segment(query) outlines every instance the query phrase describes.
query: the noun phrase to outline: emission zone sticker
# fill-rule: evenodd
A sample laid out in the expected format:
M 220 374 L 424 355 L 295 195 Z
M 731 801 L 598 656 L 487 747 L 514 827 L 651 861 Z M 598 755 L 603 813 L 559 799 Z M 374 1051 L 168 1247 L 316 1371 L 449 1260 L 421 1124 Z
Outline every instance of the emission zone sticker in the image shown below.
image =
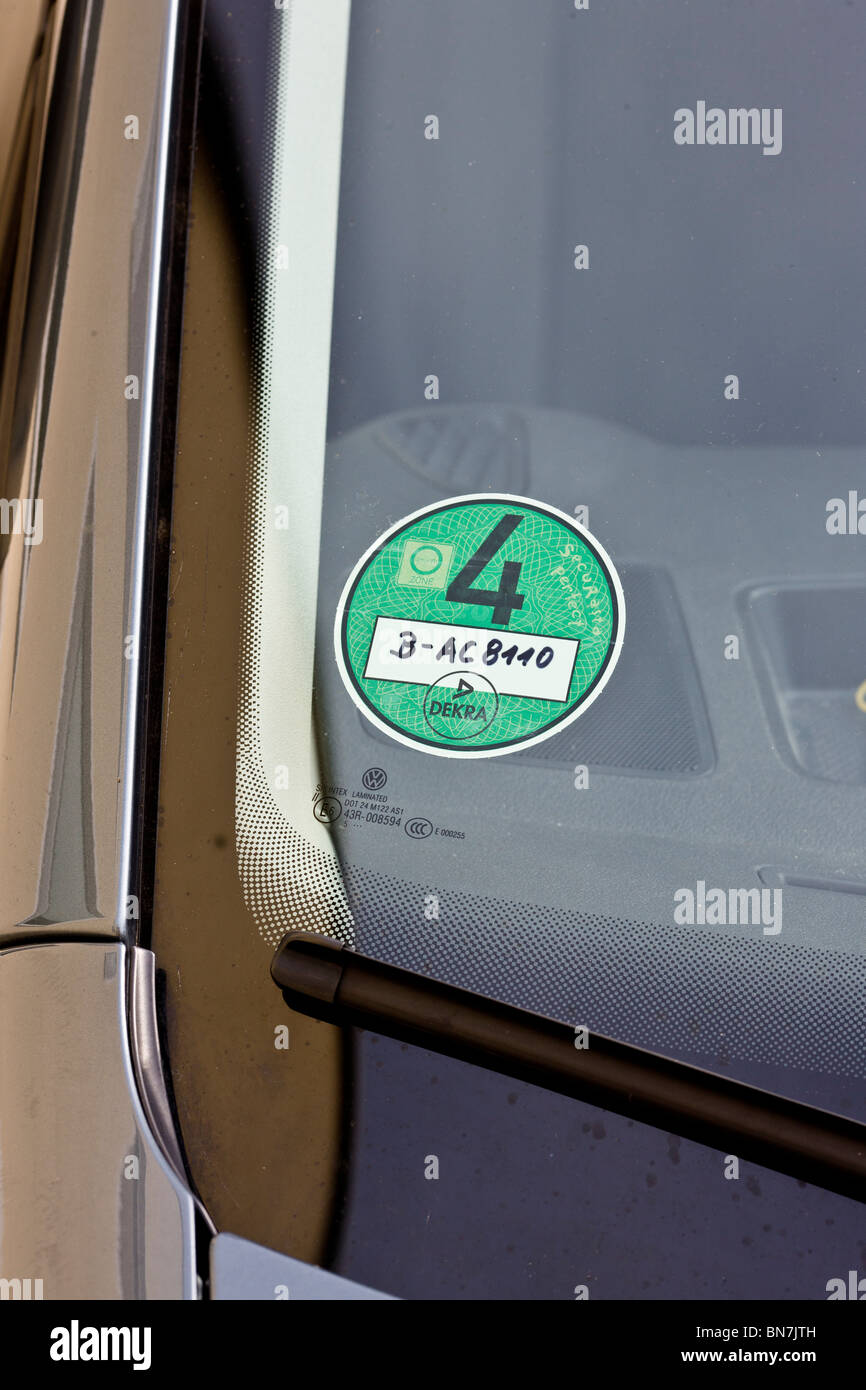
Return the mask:
M 381 730 L 402 743 L 440 756 L 475 758 L 496 756 L 546 740 L 578 717 L 597 698 L 612 673 L 622 646 L 625 616 L 621 583 L 609 557 L 596 539 L 563 512 L 539 502 L 515 496 L 483 494 L 453 498 L 413 513 L 382 535 L 357 563 L 340 597 L 335 622 L 335 654 L 347 691 L 364 715 Z

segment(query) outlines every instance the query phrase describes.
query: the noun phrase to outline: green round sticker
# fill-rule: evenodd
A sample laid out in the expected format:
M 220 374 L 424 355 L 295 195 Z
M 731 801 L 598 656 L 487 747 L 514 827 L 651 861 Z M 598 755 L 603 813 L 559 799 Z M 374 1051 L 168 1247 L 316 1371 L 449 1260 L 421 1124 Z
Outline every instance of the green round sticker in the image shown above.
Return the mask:
M 538 502 L 514 496 L 483 494 L 450 499 L 411 514 L 379 538 L 355 566 L 340 598 L 335 623 L 335 655 L 348 692 L 366 717 L 396 740 L 438 755 L 479 758 L 499 755 L 548 738 L 579 716 L 602 691 L 618 658 L 624 634 L 624 601 L 619 578 L 606 552 L 590 534 L 562 511 Z

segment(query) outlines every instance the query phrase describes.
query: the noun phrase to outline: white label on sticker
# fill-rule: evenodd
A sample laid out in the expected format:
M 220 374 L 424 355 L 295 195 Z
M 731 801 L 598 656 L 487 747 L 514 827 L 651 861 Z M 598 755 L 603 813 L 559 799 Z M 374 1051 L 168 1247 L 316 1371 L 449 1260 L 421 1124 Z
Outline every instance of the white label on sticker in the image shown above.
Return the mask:
M 363 678 L 429 686 L 450 670 L 477 671 L 499 694 L 562 702 L 566 700 L 581 639 L 568 639 L 479 627 L 378 616 L 376 622 Z

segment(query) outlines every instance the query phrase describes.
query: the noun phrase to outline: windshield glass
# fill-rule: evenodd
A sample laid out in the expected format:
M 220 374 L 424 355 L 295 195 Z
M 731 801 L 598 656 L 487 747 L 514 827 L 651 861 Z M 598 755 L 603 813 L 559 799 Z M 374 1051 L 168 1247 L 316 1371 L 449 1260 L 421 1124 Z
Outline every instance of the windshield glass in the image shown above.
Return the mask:
M 866 729 L 862 460 L 864 415 L 860 156 L 862 15 L 770 3 L 739 16 L 680 4 L 635 7 L 626 34 L 616 12 L 482 0 L 472 5 L 375 4 L 297 7 L 291 31 L 276 24 L 270 215 L 260 246 L 265 306 L 247 676 L 238 817 L 260 929 L 274 944 L 287 926 L 316 922 L 372 954 L 613 1035 L 844 1109 L 865 1057 L 851 1018 L 862 1010 Z M 567 673 L 586 658 L 585 686 L 610 676 L 577 706 Z M 803 84 L 806 58 L 834 74 L 833 84 Z M 821 1042 L 803 1020 L 821 1017 Z

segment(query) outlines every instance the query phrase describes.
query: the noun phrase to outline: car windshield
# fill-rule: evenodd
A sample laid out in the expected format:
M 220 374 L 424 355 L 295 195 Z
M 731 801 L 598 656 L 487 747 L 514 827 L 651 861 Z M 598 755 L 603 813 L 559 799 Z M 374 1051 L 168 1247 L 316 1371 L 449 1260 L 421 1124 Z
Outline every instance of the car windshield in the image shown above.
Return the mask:
M 448 3 L 388 5 L 328 6 L 275 30 L 268 215 L 260 244 L 264 315 L 256 486 L 239 815 L 260 930 L 275 943 L 287 926 L 316 922 L 376 956 L 651 1047 L 798 1093 L 843 1107 L 865 1059 L 851 1018 L 862 1008 L 866 752 L 865 497 L 859 498 L 866 419 L 863 324 L 862 16 L 770 2 L 733 22 L 719 7 L 635 6 L 626 34 L 617 15 L 560 4 Z M 624 639 L 609 681 L 577 719 L 539 739 L 516 737 L 506 756 L 440 756 L 484 732 L 483 677 L 513 709 L 516 734 L 538 732 L 535 654 L 568 626 L 550 607 L 550 573 L 516 581 L 538 589 L 533 632 L 480 674 L 461 712 L 445 673 L 468 664 L 464 634 L 509 637 L 493 610 L 444 590 L 510 505 L 463 523 L 451 502 L 480 494 L 528 499 L 577 521 L 610 557 L 624 594 Z M 428 635 L 436 649 L 414 675 L 374 663 Z M 347 583 L 376 548 L 394 563 L 346 599 Z M 335 621 L 356 625 L 364 675 L 335 646 Z M 833 69 L 833 87 L 803 83 L 805 61 Z M 539 543 L 536 568 L 556 571 L 559 548 Z M 477 583 L 494 591 L 502 565 L 494 558 Z M 297 911 L 286 913 L 286 874 L 295 884 Z M 382 539 L 420 510 L 421 523 Z M 822 1018 L 820 1043 L 803 1015 Z
M 156 892 L 188 899 L 192 872 L 221 952 L 193 955 L 193 932 L 155 939 L 167 963 L 244 975 L 250 1001 L 284 932 L 297 928 L 335 936 L 365 954 L 820 1107 L 864 1119 L 866 971 L 866 562 L 863 83 L 866 14 L 856 6 L 679 0 L 619 7 L 560 0 L 302 0 L 271 8 L 243 1 L 207 10 L 206 79 L 226 96 L 231 126 L 206 131 L 232 222 L 238 337 L 249 344 L 249 373 L 230 377 L 201 254 L 190 259 L 197 342 L 220 345 L 197 377 L 203 445 L 179 450 L 178 545 L 208 516 L 201 584 L 175 560 L 164 770 L 183 737 L 196 748 L 203 720 L 171 670 L 201 622 L 201 700 L 235 733 L 229 776 L 178 776 L 163 770 L 166 823 Z M 442 1214 L 441 1287 L 467 1222 L 493 1264 L 498 1203 L 519 1203 L 524 1174 L 580 1149 L 579 1121 L 560 1097 L 512 1102 L 513 1087 L 482 1099 L 476 1079 L 436 1110 L 445 1063 L 419 1070 L 395 1047 L 360 1038 L 355 1218 L 341 1270 L 395 1292 L 412 1291 L 415 1227 L 398 1134 L 477 1115 L 508 1130 L 510 1158 L 481 1232 L 467 1201 Z M 693 1297 L 686 1266 L 657 1275 L 637 1259 L 634 1289 Z M 749 1297 L 751 1227 L 718 1257 Z M 710 1183 L 700 1196 L 708 1230 L 726 1228 L 729 1206 Z M 184 492 L 182 471 L 196 450 L 221 462 Z M 181 1109 L 209 1163 L 214 1134 L 182 1097 Z M 717 1256 L 671 1207 L 696 1266 Z M 841 1200 L 827 1198 L 809 1242 L 819 1252 Z M 184 858 L 176 848 L 198 815 L 209 846 Z M 574 1262 L 567 1251 L 549 1273 L 558 1288 Z M 396 1215 L 379 1241 L 375 1200 Z M 246 414 L 238 427 L 221 423 L 232 398 Z M 225 647 L 217 658 L 214 614 L 221 603 Z M 618 1270 L 632 1257 L 616 1243 L 605 1246 Z M 262 1215 L 253 1238 L 279 1245 Z M 403 1284 L 387 1281 L 399 1245 Z M 219 835 L 198 805 L 220 808 Z M 247 1087 L 279 1084 L 265 1067 Z M 393 1088 L 376 1078 L 386 1053 Z M 606 1126 L 585 1122 L 596 1145 Z

